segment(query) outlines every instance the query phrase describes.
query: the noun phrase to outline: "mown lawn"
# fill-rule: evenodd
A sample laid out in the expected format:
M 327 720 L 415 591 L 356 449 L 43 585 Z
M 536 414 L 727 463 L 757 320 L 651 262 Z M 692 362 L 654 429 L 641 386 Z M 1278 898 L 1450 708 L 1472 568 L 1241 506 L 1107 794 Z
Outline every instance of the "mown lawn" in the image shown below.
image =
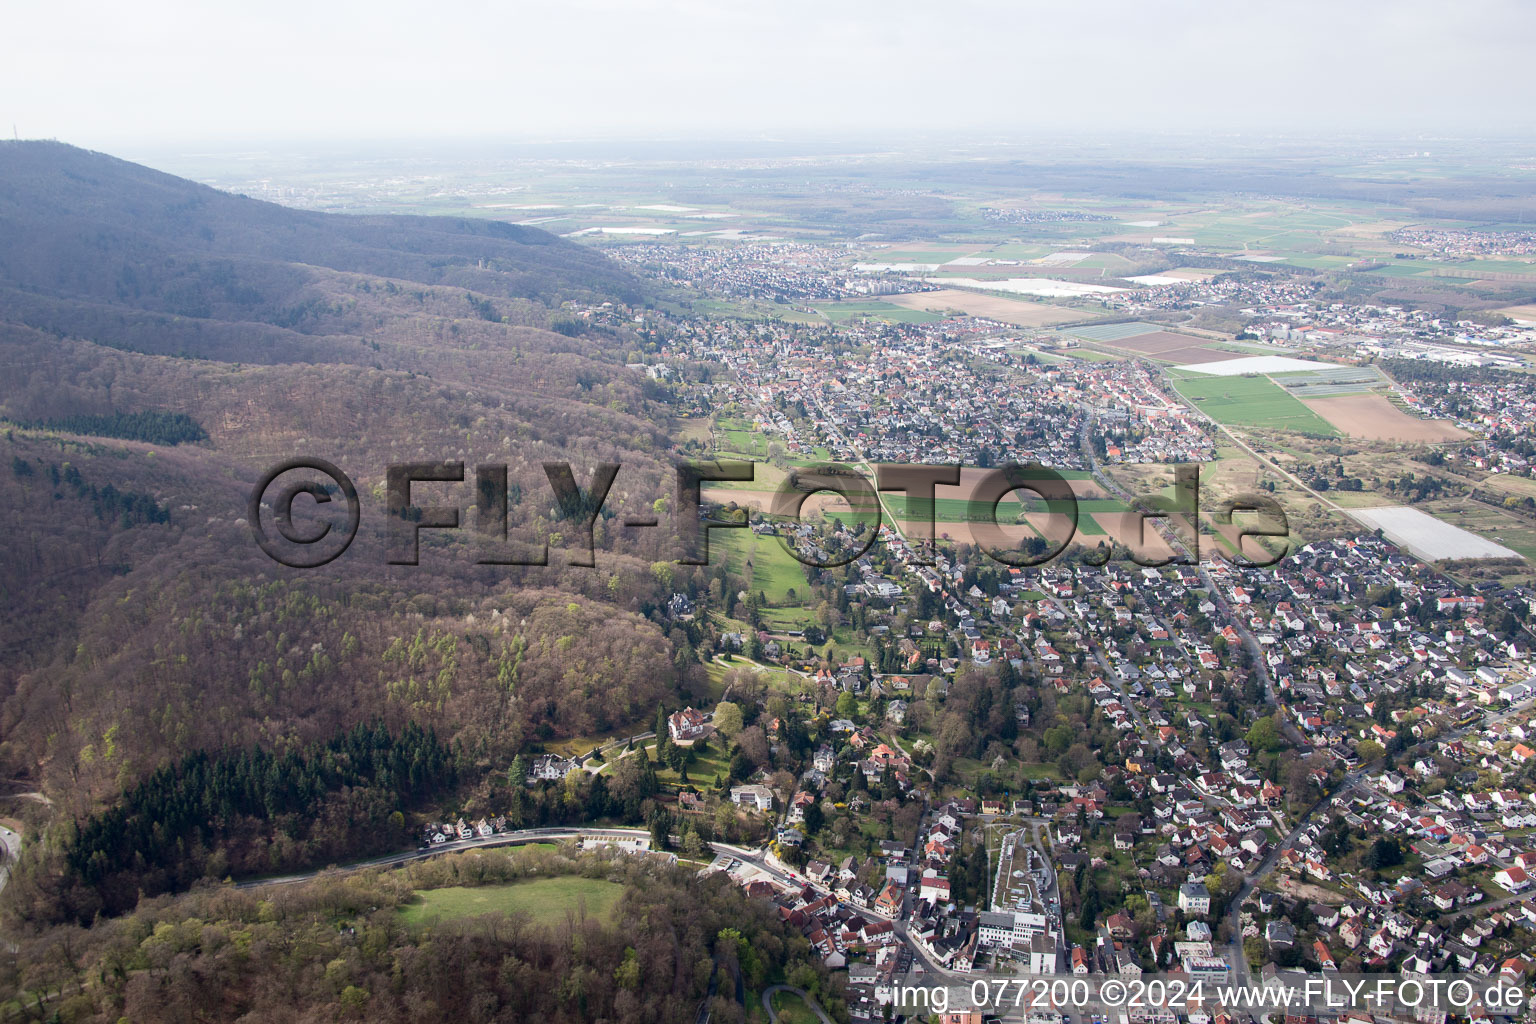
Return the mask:
M 745 529 L 710 530 L 710 561 L 724 557 L 728 571 L 739 577 L 745 576 L 747 562 L 752 564 L 751 592 L 763 594 L 770 605 L 781 605 L 790 601 L 787 591 L 796 590 L 796 601 L 804 600 L 810 592 L 804 569 L 800 562 L 786 550 L 784 544 L 776 536 L 759 536 Z
M 780 991 L 772 996 L 772 1004 L 778 1020 L 782 1024 L 819 1024 L 819 1019 L 798 994 Z
M 686 765 L 688 782 L 684 783 L 680 773 L 663 764 L 656 764 L 656 776 L 659 783 L 664 786 L 681 787 L 685 785 L 692 785 L 701 789 L 707 789 L 713 786 L 715 777 L 718 773 L 722 778 L 729 774 L 729 760 L 721 750 L 722 739 L 715 738 L 711 740 L 709 753 L 697 757 L 692 764 Z M 656 759 L 655 746 L 647 747 L 647 755 L 654 763 Z
M 564 921 L 568 911 L 574 913 L 584 904 L 588 916 L 608 917 L 623 892 L 622 884 L 600 879 L 567 876 L 519 881 L 514 883 L 476 887 L 451 887 L 417 892 L 414 901 L 400 908 L 401 917 L 408 926 L 423 926 L 435 920 L 447 921 L 489 914 L 527 913 L 537 925 L 554 925 Z

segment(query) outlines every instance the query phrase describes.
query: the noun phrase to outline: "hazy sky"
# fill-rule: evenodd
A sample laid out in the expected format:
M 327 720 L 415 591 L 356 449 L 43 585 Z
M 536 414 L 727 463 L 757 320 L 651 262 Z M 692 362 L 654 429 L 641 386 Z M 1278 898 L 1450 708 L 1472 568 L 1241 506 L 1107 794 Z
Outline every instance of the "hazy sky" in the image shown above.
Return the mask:
M 1327 2 L 1124 0 L 872 2 L 555 0 L 539 3 L 262 2 L 253 4 L 10 2 L 0 7 L 6 54 L 0 62 L 0 130 L 101 148 L 293 140 L 802 135 L 854 132 L 898 139 L 903 131 L 1018 134 L 1041 130 L 1097 134 L 1128 130 L 1523 134 L 1536 127 L 1536 78 L 1529 71 L 1536 5 L 1525 0 L 1331 0 Z

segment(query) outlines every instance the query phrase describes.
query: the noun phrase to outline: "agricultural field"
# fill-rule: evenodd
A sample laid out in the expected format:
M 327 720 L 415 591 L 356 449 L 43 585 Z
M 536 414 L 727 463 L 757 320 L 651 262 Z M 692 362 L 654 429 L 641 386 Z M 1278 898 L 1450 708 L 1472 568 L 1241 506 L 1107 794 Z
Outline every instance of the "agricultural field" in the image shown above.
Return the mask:
M 1126 291 L 1124 288 L 1045 278 L 1005 276 L 992 280 L 983 280 L 973 276 L 978 268 L 965 268 L 972 276 L 947 278 L 943 277 L 928 278 L 929 283 L 957 287 L 1050 298 L 1080 298 Z M 1019 268 L 1006 268 L 1010 271 L 1015 271 Z
M 944 319 L 944 313 L 878 300 L 844 300 L 819 304 L 815 307 L 822 316 L 834 323 L 857 319 L 875 319 L 895 323 L 928 323 Z
M 692 310 L 699 314 L 723 317 L 755 319 L 766 317 L 791 323 L 816 324 L 825 322 L 820 316 L 786 304 L 751 300 L 697 299 L 691 303 Z
M 1206 339 L 1168 331 L 1156 331 L 1105 344 L 1162 362 L 1174 364 L 1192 364 L 1220 362 L 1230 358 L 1228 354 L 1216 348 Z
M 1303 374 L 1312 375 L 1339 368 L 1337 364 L 1330 364 L 1271 354 L 1254 356 L 1226 357 L 1206 365 L 1190 367 L 1182 366 L 1176 369 L 1190 371 L 1195 375 L 1229 377 L 1259 374 L 1268 376 L 1282 374 Z
M 900 492 L 885 493 L 883 501 L 892 514 L 904 519 L 932 513 L 938 521 L 955 522 L 975 521 L 990 514 L 990 510 L 973 501 L 977 489 L 992 471 L 976 467 L 962 467 L 959 485 L 941 485 L 935 488 L 935 496 L 932 507 L 923 499 L 909 499 Z M 1123 511 L 1123 504 L 1107 496 L 1088 472 L 1080 470 L 1051 470 L 1065 481 L 1077 499 L 1080 513 Z M 999 508 L 999 518 L 1023 511 L 1024 500 L 1038 505 L 1039 499 L 1033 492 L 1027 490 L 1007 495 Z M 1024 470 L 1021 478 L 1026 481 L 1046 478 L 1044 472 Z
M 1217 528 L 1210 518 L 1210 512 L 1225 500 L 1262 491 L 1278 501 L 1286 513 L 1292 539 L 1302 542 L 1318 537 L 1337 534 L 1344 523 L 1296 486 L 1233 444 L 1218 446 L 1216 462 L 1199 465 L 1199 500 L 1202 513 L 1202 531 L 1208 542 Z M 1122 464 L 1111 467 L 1111 475 L 1132 493 L 1172 500 L 1172 469 L 1167 466 Z M 1342 492 L 1330 492 L 1330 498 L 1341 498 Z M 1381 504 L 1383 499 L 1375 498 L 1374 503 Z
M 1279 372 L 1270 372 L 1271 378 L 1295 397 L 1303 400 L 1369 392 L 1386 386 L 1391 383 L 1377 366 L 1325 366 L 1317 369 Z
M 1478 524 L 1488 530 L 1491 517 L 1510 518 L 1515 525 L 1520 522 L 1489 507 L 1487 517 L 1471 502 L 1436 503 L 1427 502 L 1415 507 L 1401 506 L 1350 510 L 1348 514 L 1369 529 L 1380 529 L 1387 538 L 1426 561 L 1517 557 L 1517 552 L 1503 544 L 1463 527 Z M 1536 551 L 1535 544 L 1528 549 Z
M 994 510 L 985 502 L 956 498 L 935 498 L 931 504 L 924 499 L 910 499 L 897 493 L 884 498 L 893 516 L 903 521 L 921 520 L 931 515 L 935 522 L 948 523 L 986 522 L 992 520 Z M 1069 502 L 1061 501 L 1043 501 L 1032 495 L 1027 495 L 1024 501 L 1015 496 L 1006 497 L 996 508 L 996 521 L 1007 524 L 1021 513 L 1048 512 L 1064 517 L 1070 510 Z M 1086 521 L 1092 515 L 1121 513 L 1126 510 L 1125 504 L 1114 498 L 1080 499 L 1076 503 L 1080 530 L 1090 529 Z
M 1007 353 L 1021 359 L 1032 358 L 1042 364 L 1051 365 L 1069 363 L 1072 357 L 1058 352 L 1049 352 L 1042 348 L 1037 348 L 1021 345 L 1019 347 L 1007 349 Z
M 1024 327 L 1040 327 L 1080 320 L 1091 314 L 1061 306 L 957 289 L 947 288 L 936 291 L 910 293 L 891 296 L 888 301 L 907 309 L 941 314 L 947 311 L 958 311 L 973 316 L 983 317 Z
M 1026 261 L 1034 259 L 1053 251 L 1052 247 L 1040 244 L 1002 243 L 974 253 L 978 256 L 984 256 L 990 259 Z
M 1336 436 L 1338 432 L 1330 423 L 1268 379 L 1260 376 L 1216 377 L 1191 375 L 1173 381 L 1173 386 L 1192 406 L 1222 425 L 1231 427 L 1288 430 L 1322 436 Z
M 1502 308 L 1494 311 L 1509 317 L 1514 320 L 1532 323 L 1536 323 L 1536 303 Z
M 1216 276 L 1216 272 L 1207 269 L 1188 267 L 1180 267 L 1170 270 L 1160 271 L 1158 276 L 1175 278 L 1181 280 L 1193 282 L 1204 281 Z
M 707 444 L 710 440 L 710 426 L 709 419 L 706 415 L 679 420 L 678 435 L 681 441 L 698 441 Z
M 761 507 L 767 508 L 766 496 L 776 491 L 787 475 L 786 470 L 767 461 L 757 461 L 754 465 L 754 478 L 750 481 L 703 481 L 701 493 L 704 498 L 714 501 L 726 502 L 736 500 L 740 505 L 741 492 L 752 492 L 752 497 L 761 503 Z
M 1526 277 L 1536 277 L 1536 263 L 1515 259 L 1503 260 L 1472 260 L 1439 266 L 1433 269 L 1457 272 L 1456 276 L 1486 277 L 1497 280 L 1505 276 Z
M 437 921 L 450 921 L 490 914 L 525 913 L 535 925 L 554 926 L 565 921 L 567 913 L 578 914 L 584 906 L 587 916 L 607 917 L 623 894 L 624 888 L 620 883 L 574 876 L 519 881 L 507 884 L 476 887 L 450 887 L 418 892 L 413 902 L 400 908 L 401 919 L 409 927 L 422 927 Z
M 1065 332 L 1075 337 L 1095 342 L 1112 344 L 1118 341 L 1164 330 L 1161 325 L 1139 322 L 1115 323 L 1075 327 Z
M 1160 325 L 1139 321 L 1133 322 L 1070 327 L 1066 332 L 1087 342 L 1134 356 L 1146 357 L 1160 362 L 1177 364 L 1214 363 L 1231 357 L 1219 347 L 1221 339 L 1185 334 L 1168 330 Z
M 1341 432 L 1350 436 L 1371 440 L 1432 443 L 1467 439 L 1470 435 L 1449 421 L 1424 419 L 1406 412 L 1380 394 L 1356 394 L 1336 397 L 1316 398 L 1303 403 L 1307 408 L 1320 415 Z
M 1528 560 L 1536 561 L 1536 521 L 1506 510 L 1468 498 L 1451 498 L 1422 503 L 1414 507 L 1433 516 L 1438 520 L 1474 534 L 1488 542 L 1514 551 Z
M 1087 257 L 1077 261 L 1074 266 L 1082 268 L 1102 269 L 1112 276 L 1124 271 L 1132 265 L 1132 261 L 1115 253 L 1090 253 Z
M 971 246 L 918 245 L 902 249 L 880 248 L 865 249 L 860 256 L 861 261 L 889 263 L 915 263 L 941 265 L 954 260 L 974 256 L 980 257 L 986 254 Z
M 1371 269 L 1364 272 L 1373 275 L 1394 278 L 1412 278 L 1432 276 L 1431 272 L 1422 264 L 1416 263 L 1412 264 L 1389 264 Z
M 1124 356 L 1087 348 L 1076 348 L 1068 350 L 1062 350 L 1072 358 L 1088 362 L 1116 362 L 1124 360 Z
M 800 520 L 809 522 L 820 516 L 845 522 L 875 522 L 878 509 L 873 508 L 856 510 L 837 492 L 823 491 L 808 496 L 800 508 Z M 704 491 L 703 496 L 710 500 L 724 505 L 733 503 L 743 510 L 751 510 L 751 521 L 774 518 L 775 489 L 754 484 L 752 487 L 723 487 Z M 885 514 L 881 512 L 879 517 L 883 519 Z

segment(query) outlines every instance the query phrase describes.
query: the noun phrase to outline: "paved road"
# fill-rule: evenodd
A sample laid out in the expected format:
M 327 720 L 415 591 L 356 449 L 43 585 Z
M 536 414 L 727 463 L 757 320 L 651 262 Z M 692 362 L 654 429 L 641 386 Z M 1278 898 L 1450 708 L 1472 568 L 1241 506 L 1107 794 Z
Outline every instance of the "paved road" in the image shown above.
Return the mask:
M 4 845 L 3 856 L 0 860 L 0 892 L 3 890 L 8 881 L 10 871 L 12 866 L 20 855 L 22 844 L 22 838 L 20 834 L 11 829 L 0 825 L 0 842 Z M 14 952 L 16 947 L 12 942 L 4 941 L 4 948 Z
M 1152 519 L 1153 527 L 1175 552 L 1194 564 L 1203 586 L 1208 592 L 1222 619 L 1231 624 L 1238 635 L 1262 684 L 1266 703 L 1277 707 L 1279 699 L 1262 647 L 1247 626 L 1243 618 L 1236 613 L 1204 564 L 1195 559 L 1180 533 L 1168 526 L 1168 519 Z M 1112 494 L 1130 503 L 1134 496 L 1111 477 L 1098 462 L 1089 440 L 1089 423 L 1085 421 L 1079 444 L 1096 482 Z M 1281 731 L 1287 740 L 1297 747 L 1308 749 L 1309 745 L 1294 724 L 1287 717 L 1282 723 Z
M 637 743 L 643 747 L 645 741 L 655 737 L 655 731 L 642 732 L 623 739 L 615 740 L 598 748 L 603 757 L 602 761 L 593 763 L 590 752 L 583 754 L 578 754 L 575 759 L 582 769 L 590 774 L 597 774 L 605 769 L 609 763 L 608 752 L 613 750 L 627 747 L 632 742 Z M 631 751 L 625 751 L 620 757 L 624 756 Z
M 1294 826 L 1280 841 L 1274 844 L 1263 862 L 1245 878 L 1244 883 L 1230 901 L 1227 916 L 1232 935 L 1230 961 L 1234 974 L 1234 980 L 1239 986 L 1249 981 L 1250 969 L 1242 943 L 1241 926 L 1241 906 L 1258 888 L 1261 883 L 1276 867 L 1282 852 L 1291 845 L 1316 811 L 1329 805 L 1335 795 L 1346 792 L 1354 786 L 1360 775 L 1356 772 L 1346 775 L 1340 786 L 1332 793 L 1326 794 L 1298 817 Z
M 267 886 L 295 884 L 311 880 L 326 872 L 345 873 L 379 867 L 389 867 L 445 854 L 479 849 L 539 842 L 558 842 L 586 837 L 635 839 L 649 836 L 649 830 L 622 828 L 556 828 L 552 827 L 523 830 L 480 838 L 443 843 L 432 847 L 378 857 L 313 871 L 277 877 L 254 879 L 236 883 L 236 888 L 254 888 Z
M 22 838 L 20 834 L 11 829 L 0 825 L 0 842 L 4 848 L 3 853 L 0 857 L 0 890 L 3 890 L 8 881 L 10 871 L 20 854 L 22 845 Z
M 777 1024 L 778 1017 L 772 1006 L 772 996 L 779 992 L 788 992 L 802 998 L 807 1006 L 815 1013 L 823 1024 L 833 1024 L 832 1020 L 805 990 L 787 985 L 778 984 L 765 987 L 762 996 L 762 1004 L 771 1022 Z
M 1257 889 L 1263 880 L 1276 866 L 1281 852 L 1293 843 L 1295 838 L 1316 813 L 1330 806 L 1336 797 L 1358 788 L 1376 792 L 1361 781 L 1385 766 L 1379 761 L 1363 765 L 1346 774 L 1340 784 L 1298 817 L 1294 826 L 1281 841 L 1275 844 L 1263 863 L 1247 879 L 1232 901 L 1227 919 L 1233 930 L 1233 962 L 1237 983 L 1247 982 L 1249 971 L 1246 958 L 1242 951 L 1239 928 L 1241 903 Z M 1534 696 L 1495 715 L 1482 716 L 1476 721 L 1448 732 L 1433 740 L 1422 741 L 1404 750 L 1396 758 L 1412 757 L 1415 751 L 1439 741 L 1459 738 L 1468 733 L 1500 722 L 1536 702 Z M 1474 912 L 1487 912 L 1501 906 L 1522 901 L 1528 897 L 1516 896 L 1509 899 L 1478 905 Z
M 4 826 L 0 826 L 0 841 L 5 847 L 3 858 L 0 858 L 0 888 L 2 890 L 8 878 L 10 866 L 20 854 L 22 842 L 22 836 L 13 830 Z

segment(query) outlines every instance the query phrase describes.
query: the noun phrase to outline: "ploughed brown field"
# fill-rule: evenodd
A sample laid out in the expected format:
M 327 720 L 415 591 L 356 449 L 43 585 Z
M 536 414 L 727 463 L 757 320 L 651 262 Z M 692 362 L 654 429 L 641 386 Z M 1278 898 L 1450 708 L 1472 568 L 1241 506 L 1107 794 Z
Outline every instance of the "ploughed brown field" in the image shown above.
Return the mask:
M 1303 403 L 1341 431 L 1351 436 L 1374 440 L 1422 442 L 1439 442 L 1465 439 L 1470 435 L 1448 421 L 1421 419 L 1400 409 L 1383 396 L 1375 394 L 1361 394 L 1308 400 Z
M 1157 276 L 1180 278 L 1189 281 L 1204 281 L 1216 276 L 1216 272 L 1197 268 L 1177 268 L 1172 270 L 1157 272 Z
M 969 315 L 987 318 L 1026 327 L 1046 326 L 1084 319 L 1081 312 L 1055 305 L 1012 299 L 959 289 L 942 289 L 937 291 L 901 294 L 884 297 L 887 301 L 911 310 L 942 312 L 949 310 L 959 310 Z
M 1507 307 L 1494 311 L 1514 319 L 1536 322 L 1536 304 L 1528 304 L 1517 306 Z
M 1125 350 L 1178 364 L 1211 362 L 1234 358 L 1233 353 L 1210 348 L 1203 339 L 1167 331 L 1158 331 L 1099 344 Z

